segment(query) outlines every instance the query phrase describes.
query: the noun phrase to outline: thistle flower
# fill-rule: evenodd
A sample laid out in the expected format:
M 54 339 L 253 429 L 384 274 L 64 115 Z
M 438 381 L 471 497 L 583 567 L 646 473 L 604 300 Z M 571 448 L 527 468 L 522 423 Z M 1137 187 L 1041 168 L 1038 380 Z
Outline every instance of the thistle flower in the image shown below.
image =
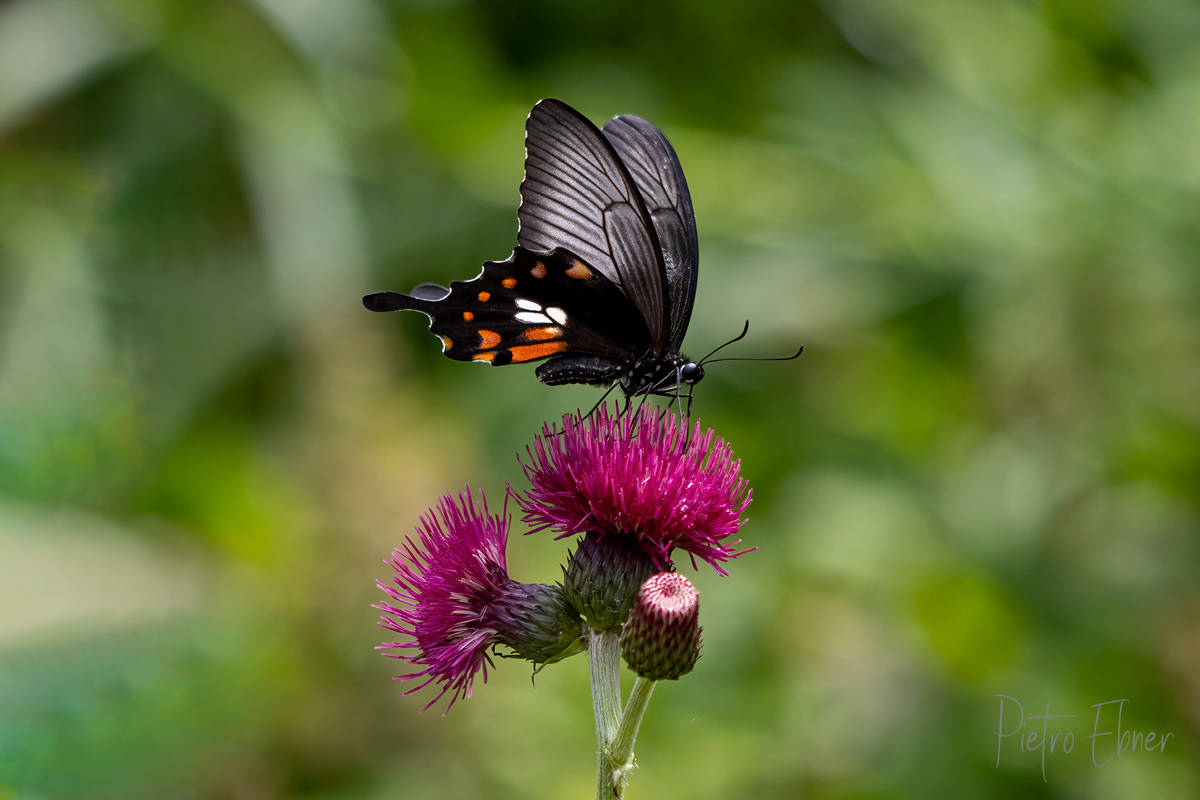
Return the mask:
M 687 578 L 677 573 L 659 573 L 648 578 L 642 585 L 621 637 L 622 653 L 631 670 L 649 680 L 676 679 L 691 671 L 699 656 L 701 631 L 698 621 L 698 593 Z
M 406 661 L 420 669 L 398 677 L 403 680 L 425 679 L 405 695 L 436 682 L 441 690 L 422 710 L 426 710 L 451 691 L 447 712 L 462 695 L 470 697 L 474 678 L 481 671 L 486 682 L 488 668 L 494 666 L 487 648 L 505 644 L 520 656 L 536 663 L 551 663 L 583 649 L 583 624 L 557 586 L 519 583 L 508 576 L 505 553 L 508 524 L 507 514 L 489 515 L 485 497 L 477 509 L 468 490 L 458 496 L 444 495 L 435 507 L 422 516 L 418 529 L 421 548 L 410 538 L 385 561 L 392 567 L 394 587 L 381 580 L 376 583 L 393 600 L 373 606 L 382 612 L 379 625 L 412 638 L 408 641 L 382 643 L 376 649 L 397 651 L 383 654 Z
M 735 549 L 741 540 L 728 541 L 739 529 L 753 492 L 739 475 L 740 461 L 734 459 L 730 446 L 710 429 L 701 434 L 698 422 L 691 432 L 672 415 L 640 414 L 611 415 L 605 406 L 583 419 L 576 415 L 565 415 L 561 432 L 546 424 L 520 464 L 533 487 L 517 500 L 524 513 L 523 519 L 537 530 L 552 529 L 564 537 L 587 531 L 633 537 L 660 569 L 670 569 L 672 550 L 680 549 L 710 564 L 721 575 L 727 574 L 721 563 L 744 553 Z

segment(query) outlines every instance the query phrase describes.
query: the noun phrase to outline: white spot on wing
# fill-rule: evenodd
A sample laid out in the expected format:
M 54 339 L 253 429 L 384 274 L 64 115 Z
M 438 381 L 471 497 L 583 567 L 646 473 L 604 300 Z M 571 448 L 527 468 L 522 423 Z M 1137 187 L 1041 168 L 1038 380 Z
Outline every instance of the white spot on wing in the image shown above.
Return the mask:
M 520 308 L 527 311 L 542 311 L 542 305 L 528 299 L 518 298 L 515 301 L 516 305 Z
M 519 321 L 534 324 L 548 324 L 552 321 L 545 314 L 529 312 L 519 312 L 515 314 L 515 319 Z
M 545 309 L 545 313 L 557 323 L 560 325 L 565 325 L 567 321 L 567 315 L 563 309 L 556 307 L 550 307 Z

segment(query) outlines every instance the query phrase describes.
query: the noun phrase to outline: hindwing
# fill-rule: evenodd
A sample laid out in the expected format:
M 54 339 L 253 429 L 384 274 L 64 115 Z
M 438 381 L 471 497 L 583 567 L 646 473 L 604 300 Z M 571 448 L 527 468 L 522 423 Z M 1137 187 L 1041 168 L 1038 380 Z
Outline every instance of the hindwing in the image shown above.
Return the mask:
M 441 339 L 445 356 L 462 361 L 474 361 L 497 365 L 523 363 L 562 354 L 585 354 L 616 362 L 626 362 L 650 350 L 652 340 L 638 310 L 606 276 L 564 247 L 538 253 L 518 246 L 506 261 L 486 262 L 480 275 L 470 280 L 452 282 L 439 298 L 434 286 L 425 283 L 409 295 L 385 291 L 364 297 L 364 305 L 374 311 L 417 310 L 430 317 L 430 331 Z

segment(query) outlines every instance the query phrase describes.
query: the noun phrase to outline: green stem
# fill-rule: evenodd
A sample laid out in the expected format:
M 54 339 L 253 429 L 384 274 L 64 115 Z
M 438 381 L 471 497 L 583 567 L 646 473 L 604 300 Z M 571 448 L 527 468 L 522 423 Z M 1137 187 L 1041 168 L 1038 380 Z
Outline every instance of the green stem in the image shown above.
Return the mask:
M 613 741 L 610 756 L 614 771 L 617 775 L 616 782 L 623 787 L 629 773 L 633 768 L 633 750 L 639 728 L 649 701 L 655 686 L 655 681 L 638 677 L 631 692 Z
M 613 769 L 610 755 L 612 743 L 621 720 L 620 677 L 620 630 L 601 632 L 589 628 L 588 656 L 598 749 L 597 800 L 611 800 L 622 797 L 624 787 L 616 782 L 619 776 Z

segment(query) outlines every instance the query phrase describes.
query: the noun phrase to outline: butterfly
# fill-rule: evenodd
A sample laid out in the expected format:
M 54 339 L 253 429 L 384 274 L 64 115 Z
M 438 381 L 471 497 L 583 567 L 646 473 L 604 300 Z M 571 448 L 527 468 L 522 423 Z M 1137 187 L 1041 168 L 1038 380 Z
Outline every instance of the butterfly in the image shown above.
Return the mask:
M 442 286 L 422 283 L 409 293 L 383 292 L 366 295 L 362 302 L 371 311 L 416 310 L 430 317 L 430 331 L 441 339 L 446 357 L 498 366 L 548 359 L 536 368 L 536 378 L 549 386 L 576 383 L 620 386 L 627 398 L 641 393 L 674 396 L 704 378 L 703 365 L 680 354 L 692 311 L 698 275 L 698 237 L 691 199 L 680 163 L 665 134 L 650 122 L 633 115 L 614 116 L 601 130 L 567 103 L 547 98 L 535 104 L 526 121 L 524 177 L 520 187 L 517 246 L 507 260 L 486 262 L 479 276 Z

